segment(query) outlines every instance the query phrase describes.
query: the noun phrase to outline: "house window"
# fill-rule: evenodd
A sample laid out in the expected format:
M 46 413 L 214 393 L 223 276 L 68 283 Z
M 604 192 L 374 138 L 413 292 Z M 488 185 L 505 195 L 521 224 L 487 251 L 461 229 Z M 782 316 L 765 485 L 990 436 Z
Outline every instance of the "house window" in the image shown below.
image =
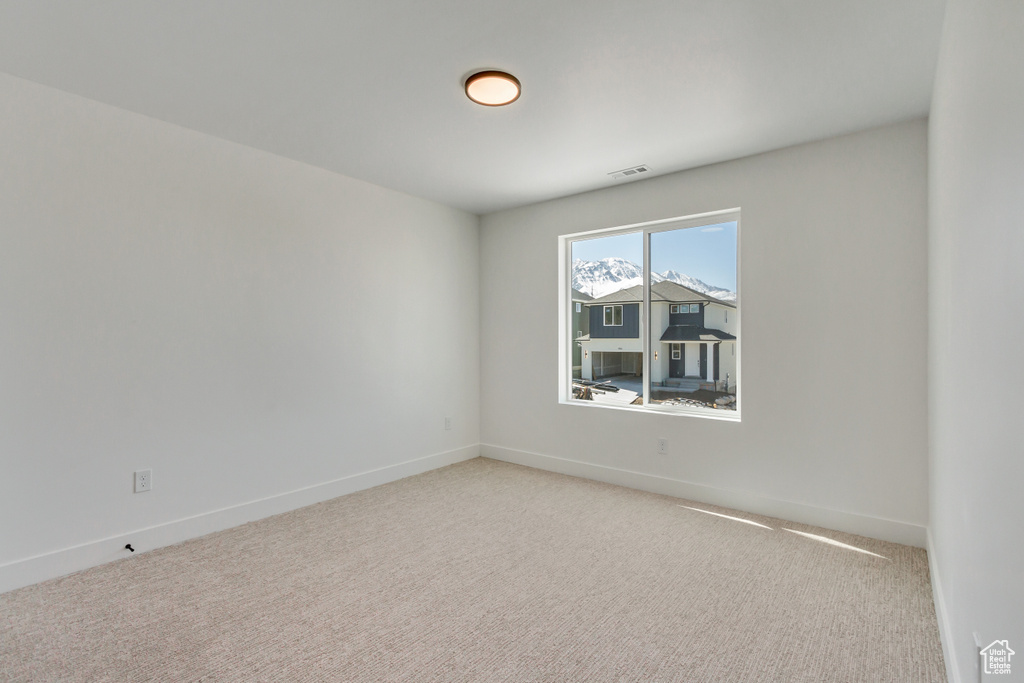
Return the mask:
M 560 236 L 559 251 L 565 265 L 560 286 L 563 306 L 561 315 L 560 401 L 570 404 L 702 416 L 737 421 L 740 417 L 740 334 L 738 317 L 728 315 L 738 310 L 739 209 Z M 584 308 L 584 321 L 590 321 L 589 333 L 579 346 L 573 343 L 573 330 L 573 289 L 594 295 Z M 582 366 L 577 359 L 576 377 L 572 372 L 572 349 L 583 347 Z M 703 317 L 673 318 L 669 315 L 704 313 Z M 699 303 L 670 303 L 674 299 Z
M 582 304 L 580 302 L 576 302 L 575 305 L 575 312 L 577 313 L 581 313 L 582 308 Z

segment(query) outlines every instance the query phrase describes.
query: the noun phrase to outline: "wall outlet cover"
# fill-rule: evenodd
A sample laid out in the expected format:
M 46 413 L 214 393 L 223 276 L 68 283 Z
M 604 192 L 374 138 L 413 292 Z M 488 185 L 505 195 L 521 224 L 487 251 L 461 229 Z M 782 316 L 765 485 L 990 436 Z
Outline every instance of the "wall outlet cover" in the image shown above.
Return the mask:
M 135 471 L 134 476 L 134 492 L 139 493 L 149 491 L 152 489 L 152 469 L 143 470 Z

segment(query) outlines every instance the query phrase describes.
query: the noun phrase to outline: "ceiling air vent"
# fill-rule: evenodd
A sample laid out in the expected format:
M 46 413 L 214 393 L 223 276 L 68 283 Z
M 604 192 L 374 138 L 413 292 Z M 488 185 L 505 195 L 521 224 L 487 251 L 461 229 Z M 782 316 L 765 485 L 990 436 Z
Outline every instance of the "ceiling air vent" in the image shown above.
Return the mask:
M 633 178 L 650 172 L 650 167 L 646 165 L 637 166 L 617 171 L 608 174 L 614 179 Z

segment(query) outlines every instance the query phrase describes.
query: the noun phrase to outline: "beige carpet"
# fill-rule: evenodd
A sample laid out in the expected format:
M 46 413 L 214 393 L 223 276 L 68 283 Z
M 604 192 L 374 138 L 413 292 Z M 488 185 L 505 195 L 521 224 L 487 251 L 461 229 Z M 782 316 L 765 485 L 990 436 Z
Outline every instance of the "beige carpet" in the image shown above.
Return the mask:
M 946 681 L 924 550 L 824 530 L 483 459 L 476 459 L 0 596 L 0 681 L 871 681 Z M 754 521 L 758 526 L 682 507 L 683 505 Z M 830 538 L 852 547 L 837 546 L 789 530 Z

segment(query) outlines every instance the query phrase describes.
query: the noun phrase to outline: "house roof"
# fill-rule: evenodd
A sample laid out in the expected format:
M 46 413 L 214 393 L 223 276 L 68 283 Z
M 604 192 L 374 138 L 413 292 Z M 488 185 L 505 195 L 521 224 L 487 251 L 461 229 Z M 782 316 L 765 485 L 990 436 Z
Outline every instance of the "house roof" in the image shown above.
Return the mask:
M 594 297 L 581 291 L 574 288 L 572 291 L 572 301 L 592 301 Z
M 717 341 L 736 340 L 735 336 L 720 330 L 691 325 L 672 325 L 667 328 L 660 340 L 665 343 L 671 343 L 705 341 Z M 584 342 L 591 341 L 590 333 L 576 338 L 573 341 Z
M 642 297 L 643 293 L 641 284 L 622 289 L 592 300 L 588 305 L 600 305 L 612 303 L 632 303 L 642 301 Z
M 714 303 L 736 309 L 736 303 L 720 300 L 671 281 L 665 280 L 654 284 L 651 288 L 651 300 L 672 303 Z M 642 285 L 635 285 L 590 301 L 587 305 L 597 305 L 642 302 L 643 298 L 643 290 Z
M 720 330 L 690 325 L 670 325 L 663 334 L 660 341 L 667 343 L 692 342 L 695 341 L 716 341 L 735 340 L 736 336 Z

